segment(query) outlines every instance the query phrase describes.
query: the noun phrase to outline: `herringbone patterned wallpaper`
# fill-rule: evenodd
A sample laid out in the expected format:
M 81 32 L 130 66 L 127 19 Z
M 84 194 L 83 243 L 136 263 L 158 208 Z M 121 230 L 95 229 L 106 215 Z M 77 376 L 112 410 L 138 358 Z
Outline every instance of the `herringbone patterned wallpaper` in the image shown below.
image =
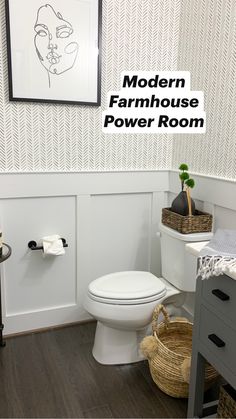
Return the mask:
M 110 90 L 119 89 L 120 75 L 121 70 L 177 70 L 179 21 L 181 0 L 103 0 L 102 98 L 102 107 L 98 108 L 74 106 L 20 103 L 8 103 L 8 80 L 5 23 L 5 13 L 4 0 L 0 0 L 1 35 L 0 52 L 0 172 L 22 172 L 81 171 L 149 170 L 167 168 L 171 167 L 172 149 L 172 137 L 167 135 L 103 135 L 101 131 L 101 111 L 106 105 L 106 93 Z
M 236 0 L 182 0 L 182 6 L 180 26 L 180 36 L 178 69 L 191 71 L 192 79 L 192 89 L 205 90 L 205 106 L 207 118 L 207 131 L 205 135 L 174 135 L 173 150 L 173 167 L 177 168 L 182 161 L 189 164 L 191 171 L 231 179 L 236 179 Z

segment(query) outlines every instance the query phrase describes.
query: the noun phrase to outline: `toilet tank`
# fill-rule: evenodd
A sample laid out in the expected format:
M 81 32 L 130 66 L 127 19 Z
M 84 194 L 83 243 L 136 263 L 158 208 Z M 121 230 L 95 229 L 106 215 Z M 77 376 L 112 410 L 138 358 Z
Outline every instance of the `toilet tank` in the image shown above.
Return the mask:
M 178 289 L 187 292 L 195 292 L 196 282 L 197 258 L 200 250 L 212 237 L 214 234 L 210 232 L 204 233 L 182 234 L 161 224 L 159 227 L 160 231 L 161 251 L 162 277 Z M 192 243 L 198 243 L 198 245 L 194 247 L 195 251 L 191 251 L 187 246 Z

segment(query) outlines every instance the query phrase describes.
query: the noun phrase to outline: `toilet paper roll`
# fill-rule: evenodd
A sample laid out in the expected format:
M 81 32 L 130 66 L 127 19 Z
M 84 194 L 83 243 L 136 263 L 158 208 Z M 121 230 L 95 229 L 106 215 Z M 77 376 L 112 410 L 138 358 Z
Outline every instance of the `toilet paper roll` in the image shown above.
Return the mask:
M 42 238 L 41 240 L 43 248 L 44 254 L 47 255 L 60 256 L 65 254 L 65 250 L 63 246 L 63 243 L 59 235 L 50 235 L 52 236 L 47 236 Z

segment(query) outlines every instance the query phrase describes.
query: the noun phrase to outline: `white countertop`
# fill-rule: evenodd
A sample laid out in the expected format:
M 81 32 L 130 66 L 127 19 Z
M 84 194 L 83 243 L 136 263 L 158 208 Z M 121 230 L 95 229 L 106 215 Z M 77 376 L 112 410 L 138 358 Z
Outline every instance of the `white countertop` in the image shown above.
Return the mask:
M 192 254 L 193 255 L 197 257 L 199 256 L 199 253 L 203 248 L 205 246 L 210 242 L 208 241 L 200 241 L 202 242 L 189 243 L 185 245 L 185 248 L 187 252 Z
M 236 280 L 236 271 L 229 271 L 229 269 L 227 268 L 225 268 L 224 273 L 228 276 L 235 280 Z

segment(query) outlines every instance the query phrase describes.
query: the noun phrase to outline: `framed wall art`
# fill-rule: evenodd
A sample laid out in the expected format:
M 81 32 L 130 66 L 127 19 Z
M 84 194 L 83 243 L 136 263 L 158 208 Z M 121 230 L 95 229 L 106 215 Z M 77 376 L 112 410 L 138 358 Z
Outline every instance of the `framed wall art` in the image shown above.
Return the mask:
M 101 28 L 102 0 L 5 0 L 6 10 L 9 80 L 9 98 L 13 101 L 49 102 L 100 106 L 101 91 Z

